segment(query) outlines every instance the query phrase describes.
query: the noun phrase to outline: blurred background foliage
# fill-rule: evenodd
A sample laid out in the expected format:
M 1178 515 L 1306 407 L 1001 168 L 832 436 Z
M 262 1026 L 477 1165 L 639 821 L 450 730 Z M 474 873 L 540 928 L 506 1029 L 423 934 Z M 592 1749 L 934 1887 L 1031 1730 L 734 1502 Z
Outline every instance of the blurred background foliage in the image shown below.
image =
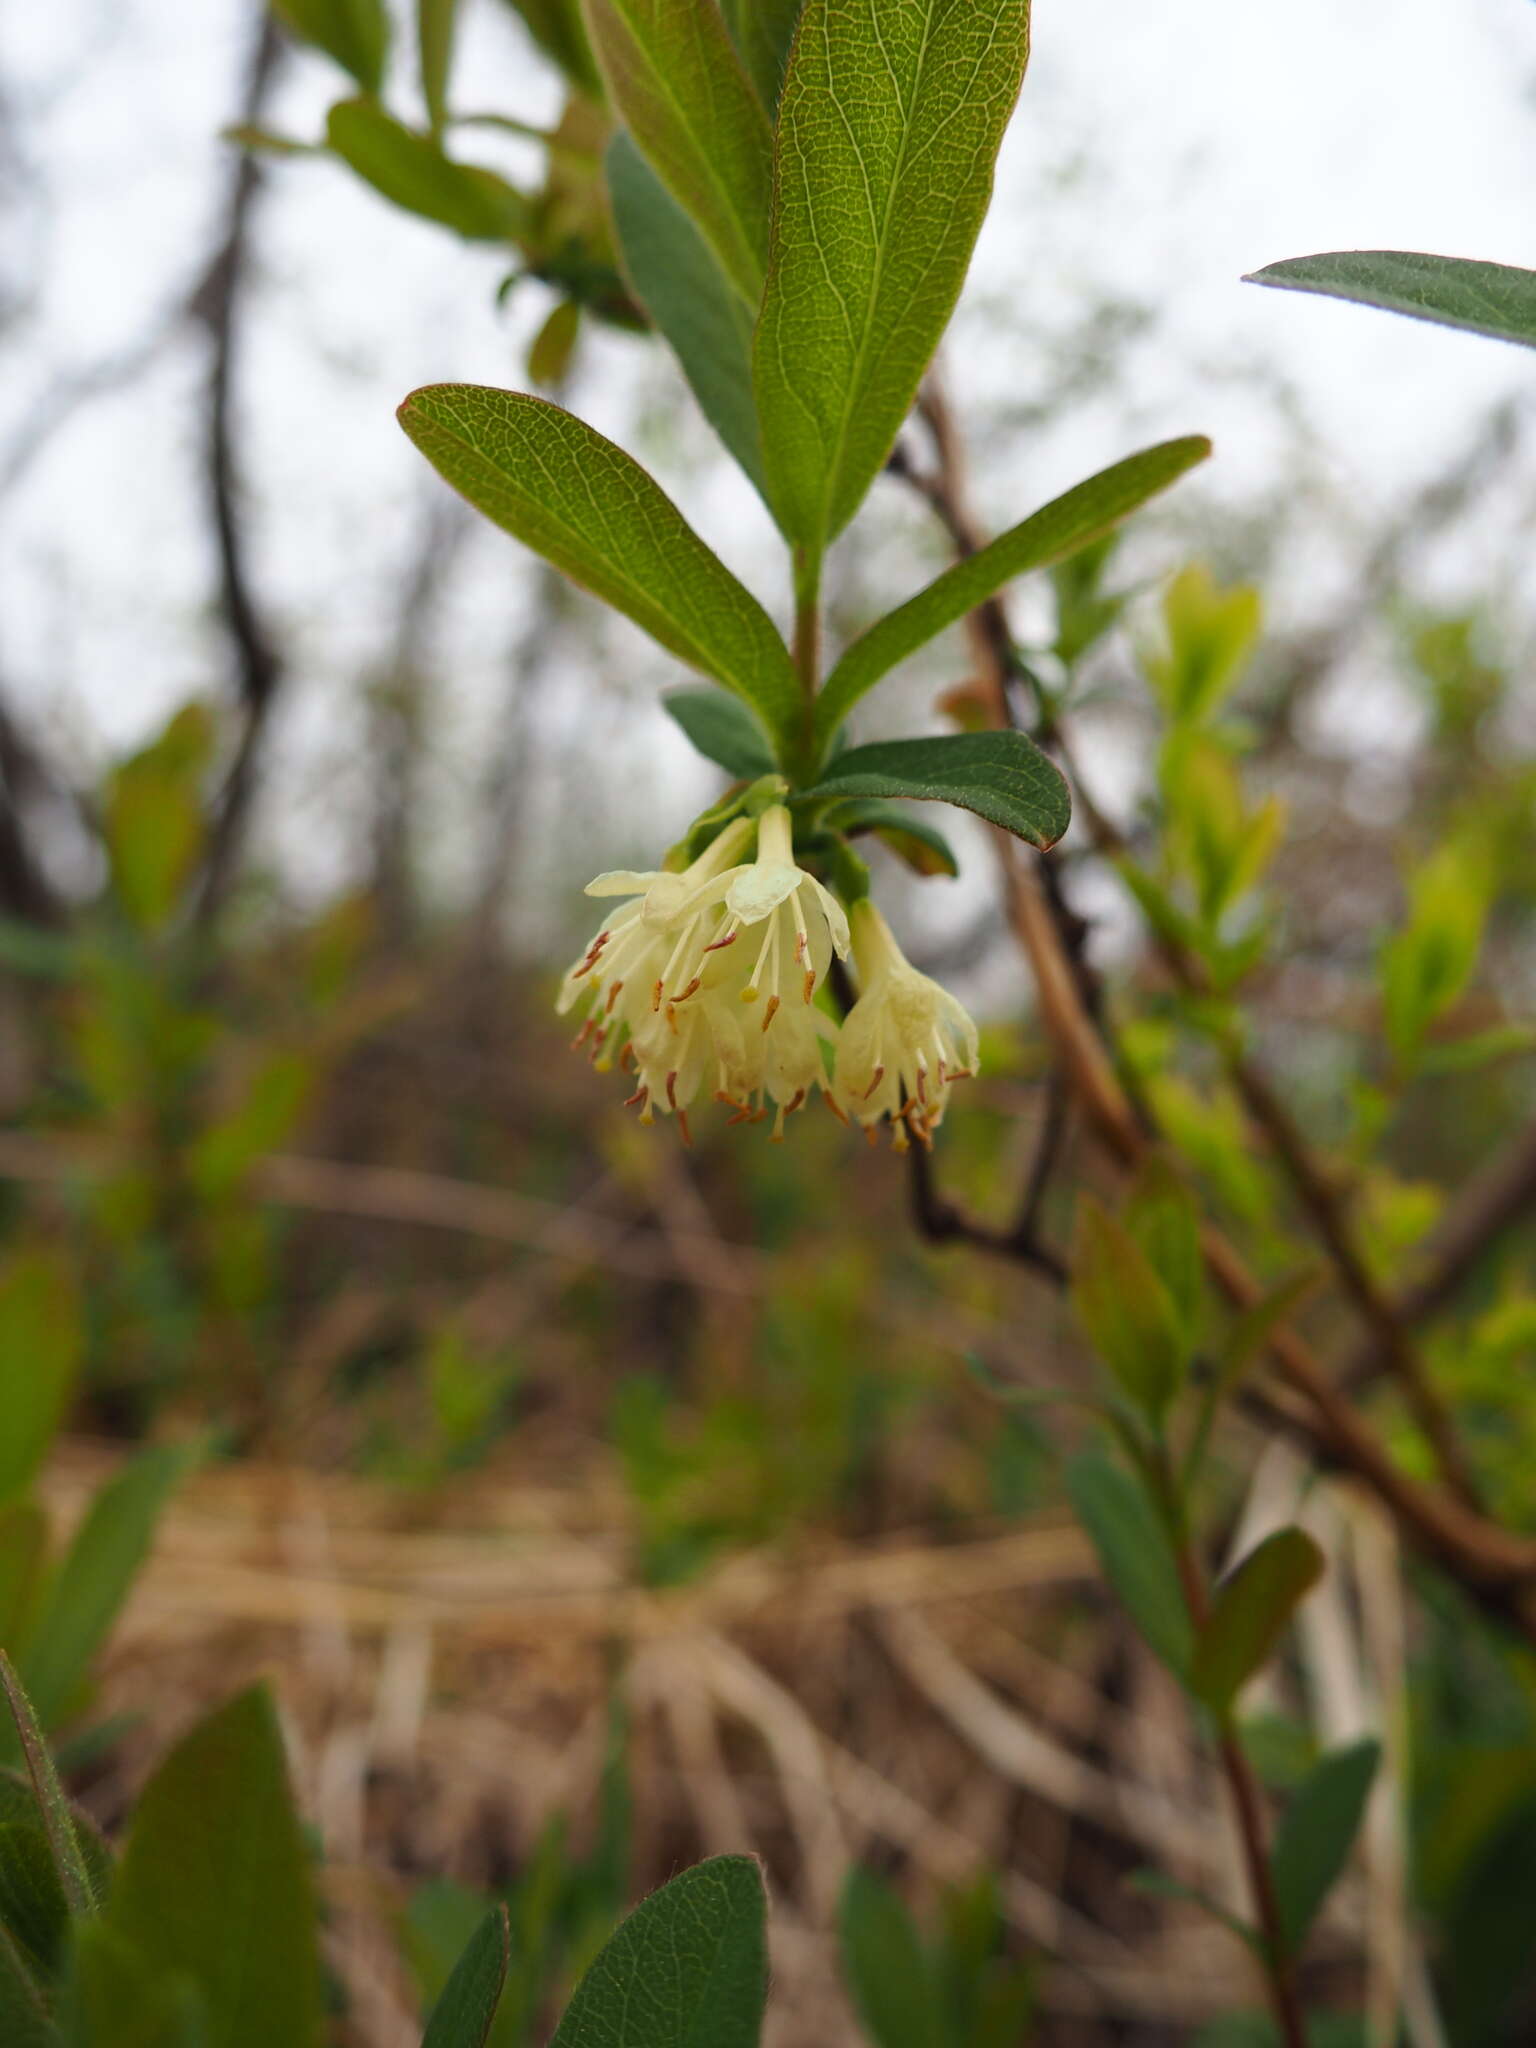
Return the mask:
M 494 1892 L 511 1903 L 515 1969 L 495 2040 L 531 2041 L 627 1900 L 701 1852 L 756 1847 L 776 1892 L 776 2040 L 870 2039 L 880 2048 L 1265 2039 L 1241 1951 L 1176 1894 L 1133 1881 L 1149 1865 L 1233 1899 L 1219 1795 L 1171 1686 L 1099 1585 L 1065 1509 L 1060 1465 L 1092 1425 L 1006 1395 L 1093 1381 L 1056 1273 L 1081 1192 L 1113 1183 L 1061 1094 L 979 832 L 942 907 L 910 905 L 914 956 L 973 995 L 987 1022 L 983 1074 L 916 1179 L 824 1118 L 781 1147 L 711 1126 L 690 1153 L 629 1123 L 566 1050 L 549 998 L 580 921 L 574 874 L 635 845 L 647 813 L 682 825 L 710 789 L 637 708 L 659 670 L 536 571 L 510 572 L 436 496 L 348 544 L 397 562 L 368 596 L 379 637 L 354 642 L 345 718 L 320 708 L 314 619 L 360 595 L 295 576 L 309 519 L 322 564 L 351 498 L 303 508 L 286 554 L 259 531 L 285 496 L 242 354 L 283 287 L 284 245 L 260 209 L 339 168 L 371 190 L 373 252 L 486 244 L 454 284 L 500 374 L 612 405 L 722 519 L 741 512 L 686 429 L 616 260 L 600 175 L 608 124 L 576 11 L 557 0 L 495 8 L 504 112 L 373 13 L 289 4 L 233 26 L 248 42 L 218 178 L 207 264 L 188 300 L 185 249 L 168 266 L 169 327 L 200 334 L 201 366 L 170 381 L 196 494 L 199 623 L 128 717 L 67 656 L 73 563 L 0 643 L 0 1629 L 92 1810 L 113 1822 L 167 1736 L 252 1669 L 276 1671 L 300 1787 L 325 1845 L 338 2040 L 403 2041 Z M 1528 399 L 1496 384 L 1388 503 L 1349 509 L 1280 373 L 1229 362 L 1283 447 L 1243 503 L 1207 497 L 1083 553 L 1020 597 L 1017 696 L 1073 773 L 1080 821 L 1053 865 L 1130 1098 L 1151 1110 L 1226 1228 L 1413 1471 L 1433 1472 L 1433 1445 L 1323 1268 L 1296 1184 L 1243 1094 L 1243 1064 L 1260 1063 L 1348 1214 L 1370 1281 L 1403 1301 L 1487 1503 L 1507 1528 L 1536 1535 L 1536 1181 L 1533 478 Z M 1374 1503 L 1241 1411 L 1213 1446 L 1221 1552 L 1299 1511 L 1335 1568 L 1283 1665 L 1248 1702 L 1264 1780 L 1283 1798 L 1323 1748 L 1373 1729 L 1388 1749 L 1361 1856 L 1311 1964 L 1314 2005 L 1367 2014 L 1317 2038 L 1514 2048 L 1536 2024 L 1536 1669 L 1529 1643 L 1398 1541 Z M 983 264 L 973 296 L 1032 366 L 1028 395 L 951 349 L 950 386 L 990 497 L 1018 464 L 1130 408 L 1153 306 L 1099 292 L 1028 330 Z M 54 447 L 90 433 L 90 407 L 154 374 L 161 331 L 38 383 L 0 445 L 0 509 L 17 517 L 9 576 L 36 578 Z M 847 609 L 943 556 L 944 536 L 898 474 L 838 583 Z M 112 48 L 0 77 L 20 137 L 48 136 L 46 94 L 130 59 Z M 46 286 L 18 254 L 0 284 L 0 361 L 24 364 Z M 978 689 L 958 637 L 912 684 L 964 721 Z M 2 196 L 13 222 L 53 202 L 48 154 L 16 149 Z M 114 603 L 109 639 L 127 678 L 168 641 Z M 329 391 L 339 467 L 372 397 Z M 472 716 L 443 687 L 462 644 L 478 638 Z M 1209 425 L 1159 384 L 1147 399 L 1170 430 Z M 1430 336 L 1416 375 L 1481 374 Z M 1067 212 L 1086 169 L 1058 161 L 1051 203 Z M 159 1517 L 161 1547 L 103 1660 Z M 1328 547 L 1324 608 L 1297 596 Z

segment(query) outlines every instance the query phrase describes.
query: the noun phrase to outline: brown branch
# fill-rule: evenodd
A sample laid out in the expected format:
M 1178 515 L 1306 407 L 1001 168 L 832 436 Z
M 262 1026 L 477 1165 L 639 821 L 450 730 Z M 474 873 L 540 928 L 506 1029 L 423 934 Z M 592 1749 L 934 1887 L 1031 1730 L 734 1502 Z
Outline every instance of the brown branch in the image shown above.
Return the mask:
M 251 275 L 251 239 L 255 210 L 265 179 L 253 151 L 241 151 L 233 168 L 219 245 L 191 301 L 191 314 L 207 328 L 212 348 L 208 379 L 205 483 L 214 526 L 219 570 L 219 605 L 233 657 L 242 715 L 240 736 L 218 800 L 199 896 L 197 918 L 205 926 L 216 917 L 232 881 L 255 791 L 260 753 L 283 672 L 274 634 L 257 597 L 247 557 L 241 511 L 243 484 L 237 447 L 235 398 L 243 320 Z M 263 8 L 249 59 L 240 115 L 243 126 L 258 126 L 281 59 L 281 40 L 273 17 Z
M 1287 1422 L 1303 1427 L 1318 1454 L 1362 1479 L 1380 1497 L 1413 1545 L 1433 1557 L 1477 1598 L 1536 1642 L 1536 1607 L 1529 1592 L 1536 1577 L 1536 1544 L 1487 1519 L 1454 1496 L 1411 1478 L 1396 1465 L 1374 1432 L 1330 1379 L 1310 1346 L 1289 1324 L 1281 1322 L 1269 1336 L 1268 1352 L 1283 1382 L 1302 1401 L 1282 1403 Z M 1036 865 L 1027 864 L 1016 844 L 999 835 L 1011 920 L 1034 972 L 1043 1021 L 1087 1117 L 1107 1149 L 1127 1168 L 1134 1168 L 1149 1149 L 1149 1134 L 1118 1078 L 1105 1042 L 1085 1002 L 1070 944 L 1055 920 Z M 1207 1267 L 1235 1307 L 1252 1307 L 1263 1292 L 1234 1247 L 1211 1226 L 1201 1239 Z M 973 642 L 1001 702 L 1006 702 L 1007 677 L 991 651 L 994 629 L 983 619 L 973 623 Z M 962 473 L 956 464 L 941 482 L 951 505 L 951 530 L 976 536 L 964 508 Z M 926 399 L 926 417 L 947 416 L 942 394 L 933 386 Z M 955 447 L 953 430 L 934 434 L 939 450 Z M 992 606 L 1007 627 L 1000 600 Z

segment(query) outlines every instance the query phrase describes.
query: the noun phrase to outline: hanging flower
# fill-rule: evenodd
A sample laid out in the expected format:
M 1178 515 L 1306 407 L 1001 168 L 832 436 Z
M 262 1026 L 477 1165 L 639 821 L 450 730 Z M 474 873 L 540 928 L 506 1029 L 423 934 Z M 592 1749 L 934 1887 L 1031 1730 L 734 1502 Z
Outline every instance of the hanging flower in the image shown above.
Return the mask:
M 907 1150 L 910 1134 L 926 1145 L 943 1118 L 953 1083 L 977 1071 L 978 1029 L 957 998 L 908 963 L 878 909 L 866 898 L 852 906 L 852 945 L 863 991 L 845 1020 L 838 1039 L 835 1085 L 848 1110 L 873 1138 L 876 1125 L 888 1118 L 897 1150 Z

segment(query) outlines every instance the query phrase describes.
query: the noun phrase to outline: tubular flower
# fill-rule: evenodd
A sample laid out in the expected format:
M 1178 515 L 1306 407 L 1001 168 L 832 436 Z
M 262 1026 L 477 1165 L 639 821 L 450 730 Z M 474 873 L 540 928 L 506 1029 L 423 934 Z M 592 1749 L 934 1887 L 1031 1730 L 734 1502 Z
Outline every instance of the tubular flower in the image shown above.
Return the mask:
M 677 1010 L 678 993 L 698 994 L 721 978 L 709 947 L 720 919 L 719 882 L 751 839 L 752 824 L 743 818 L 729 827 L 683 873 L 613 871 L 598 876 L 586 888 L 589 895 L 631 898 L 605 922 L 565 977 L 556 1006 L 561 1015 L 578 1008 L 585 1015 L 574 1045 L 588 1048 L 594 1064 L 604 1072 L 617 1065 L 636 1074 L 638 1085 L 630 1100 L 650 1123 L 656 1109 L 678 1114 L 686 1137 L 686 1112 L 714 1057 L 720 1086 L 739 1084 L 741 1029 L 727 1010 L 723 1022 L 720 1003 L 702 1004 L 681 1030 Z
M 906 1151 L 911 1135 L 927 1146 L 944 1115 L 952 1083 L 976 1072 L 979 1033 L 959 1000 L 907 962 L 879 910 L 866 898 L 852 906 L 852 944 L 863 990 L 839 1032 L 835 1087 L 852 1114 L 873 1138 L 878 1122 L 888 1117 L 896 1150 Z

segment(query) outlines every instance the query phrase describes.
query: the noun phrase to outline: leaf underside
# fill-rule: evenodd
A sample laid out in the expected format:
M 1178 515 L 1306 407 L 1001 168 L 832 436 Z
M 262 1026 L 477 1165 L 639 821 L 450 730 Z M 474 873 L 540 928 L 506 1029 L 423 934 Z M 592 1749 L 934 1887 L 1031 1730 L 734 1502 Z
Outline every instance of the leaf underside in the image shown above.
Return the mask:
M 987 732 L 875 743 L 852 748 L 836 758 L 806 797 L 892 798 L 947 802 L 971 811 L 1043 850 L 1060 840 L 1070 821 L 1071 803 L 1066 783 L 1054 765 L 1023 733 Z
M 1404 251 L 1366 250 L 1324 253 L 1278 262 L 1247 276 L 1245 282 L 1332 297 L 1525 346 L 1536 347 L 1536 271 L 1495 263 Z

